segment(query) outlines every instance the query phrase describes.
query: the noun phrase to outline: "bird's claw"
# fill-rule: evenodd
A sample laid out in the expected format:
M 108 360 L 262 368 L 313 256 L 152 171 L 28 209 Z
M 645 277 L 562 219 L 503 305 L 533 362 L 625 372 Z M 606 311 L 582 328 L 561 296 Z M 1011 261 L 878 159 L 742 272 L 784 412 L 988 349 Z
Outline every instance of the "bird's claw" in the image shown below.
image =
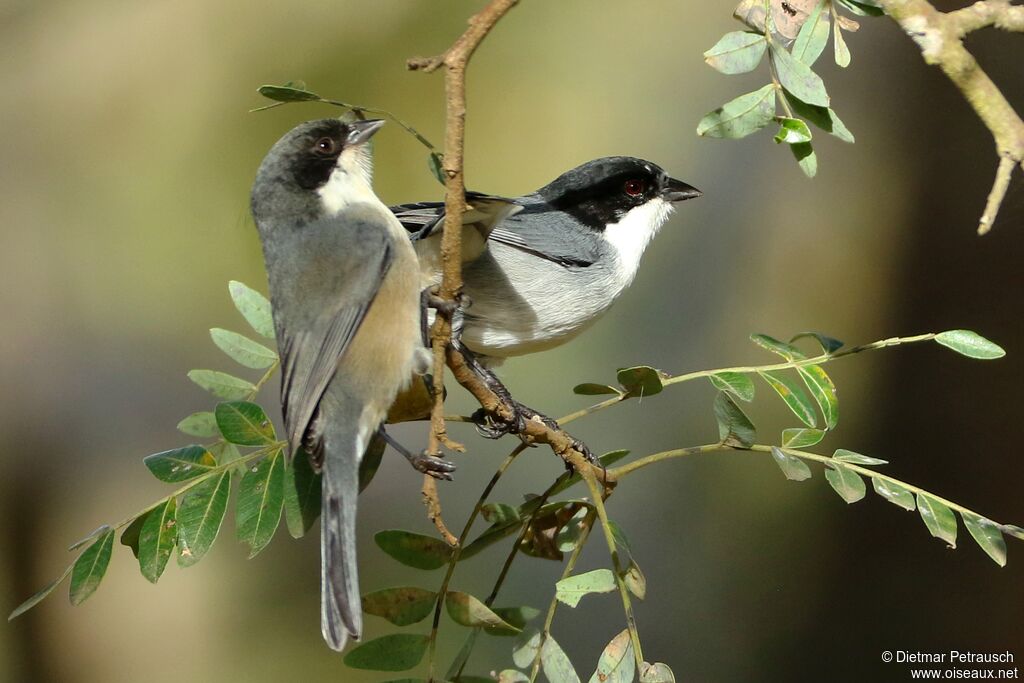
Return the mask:
M 413 468 L 422 473 L 430 476 L 436 479 L 448 481 L 452 480 L 452 474 L 456 469 L 455 464 L 447 461 L 438 456 L 430 455 L 425 451 L 418 454 L 411 455 L 408 459 Z

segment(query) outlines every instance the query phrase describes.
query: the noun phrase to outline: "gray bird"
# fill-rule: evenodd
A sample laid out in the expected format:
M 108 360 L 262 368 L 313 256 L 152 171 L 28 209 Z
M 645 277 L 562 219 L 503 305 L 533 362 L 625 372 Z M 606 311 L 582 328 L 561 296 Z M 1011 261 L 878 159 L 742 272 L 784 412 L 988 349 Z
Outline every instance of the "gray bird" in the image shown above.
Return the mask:
M 305 451 L 322 473 L 321 550 L 322 633 L 330 648 L 341 650 L 349 637 L 358 640 L 363 629 L 356 561 L 355 532 L 359 461 L 398 392 L 417 374 L 427 371 L 429 360 L 420 332 L 420 274 L 416 254 L 404 228 L 371 189 L 372 163 L 368 141 L 384 122 L 377 120 L 349 122 L 327 119 L 303 123 L 282 137 L 267 154 L 258 171 L 251 196 L 252 212 L 262 241 L 282 371 L 281 403 L 288 442 L 293 457 Z M 451 467 L 434 457 L 418 465 L 443 478 Z
M 511 400 L 492 373 L 486 371 L 509 357 L 551 349 L 576 337 L 602 316 L 633 281 L 646 247 L 667 220 L 677 202 L 701 196 L 700 190 L 670 176 L 658 165 L 642 159 L 622 156 L 594 159 L 571 170 L 535 192 L 509 200 L 468 192 L 466 201 L 474 208 L 463 216 L 463 286 L 470 305 L 465 309 L 461 343 L 479 357 L 480 371 L 495 390 Z M 412 236 L 426 281 L 440 282 L 439 238 L 443 224 L 444 203 L 430 202 L 390 207 Z M 487 434 L 496 437 L 509 429 L 495 429 Z M 512 401 L 524 413 L 540 414 Z

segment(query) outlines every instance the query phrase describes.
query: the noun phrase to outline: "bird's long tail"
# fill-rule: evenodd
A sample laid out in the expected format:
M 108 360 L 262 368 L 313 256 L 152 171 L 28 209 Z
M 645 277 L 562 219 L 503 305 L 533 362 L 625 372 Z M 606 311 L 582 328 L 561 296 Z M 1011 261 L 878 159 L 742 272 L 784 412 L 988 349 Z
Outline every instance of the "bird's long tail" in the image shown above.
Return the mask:
M 358 640 L 362 632 L 362 617 L 356 558 L 356 513 L 358 490 L 358 463 L 365 440 L 351 433 L 351 429 L 341 428 L 339 433 L 326 433 L 322 483 L 321 549 L 322 570 L 321 585 L 321 604 L 322 634 L 328 645 L 337 652 L 343 649 L 349 637 Z

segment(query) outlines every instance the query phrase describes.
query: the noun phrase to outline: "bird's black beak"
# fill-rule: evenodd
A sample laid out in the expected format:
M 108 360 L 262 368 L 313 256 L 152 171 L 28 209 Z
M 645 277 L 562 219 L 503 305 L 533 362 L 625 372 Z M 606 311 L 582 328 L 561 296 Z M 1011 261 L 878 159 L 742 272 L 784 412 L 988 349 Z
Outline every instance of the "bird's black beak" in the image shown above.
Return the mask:
M 699 197 L 703 194 L 701 191 L 686 183 L 677 179 L 669 177 L 666 180 L 661 190 L 660 197 L 666 201 L 672 202 L 676 202 Z
M 346 145 L 351 146 L 356 146 L 366 142 L 384 125 L 385 121 L 380 119 L 365 120 L 353 121 L 346 124 L 349 132 L 346 141 Z

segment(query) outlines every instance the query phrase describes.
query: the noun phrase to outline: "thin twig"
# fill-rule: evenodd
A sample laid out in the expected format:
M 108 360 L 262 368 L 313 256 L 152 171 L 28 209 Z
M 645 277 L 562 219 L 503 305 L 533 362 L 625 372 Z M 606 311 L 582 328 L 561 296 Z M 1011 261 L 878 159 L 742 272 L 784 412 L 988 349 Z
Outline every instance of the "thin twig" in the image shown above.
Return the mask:
M 990 230 L 995 220 L 1008 188 L 1012 173 L 1017 163 L 1012 157 L 1007 155 L 1001 157 L 993 186 L 987 200 L 985 209 L 978 226 L 978 235 L 984 235 Z

